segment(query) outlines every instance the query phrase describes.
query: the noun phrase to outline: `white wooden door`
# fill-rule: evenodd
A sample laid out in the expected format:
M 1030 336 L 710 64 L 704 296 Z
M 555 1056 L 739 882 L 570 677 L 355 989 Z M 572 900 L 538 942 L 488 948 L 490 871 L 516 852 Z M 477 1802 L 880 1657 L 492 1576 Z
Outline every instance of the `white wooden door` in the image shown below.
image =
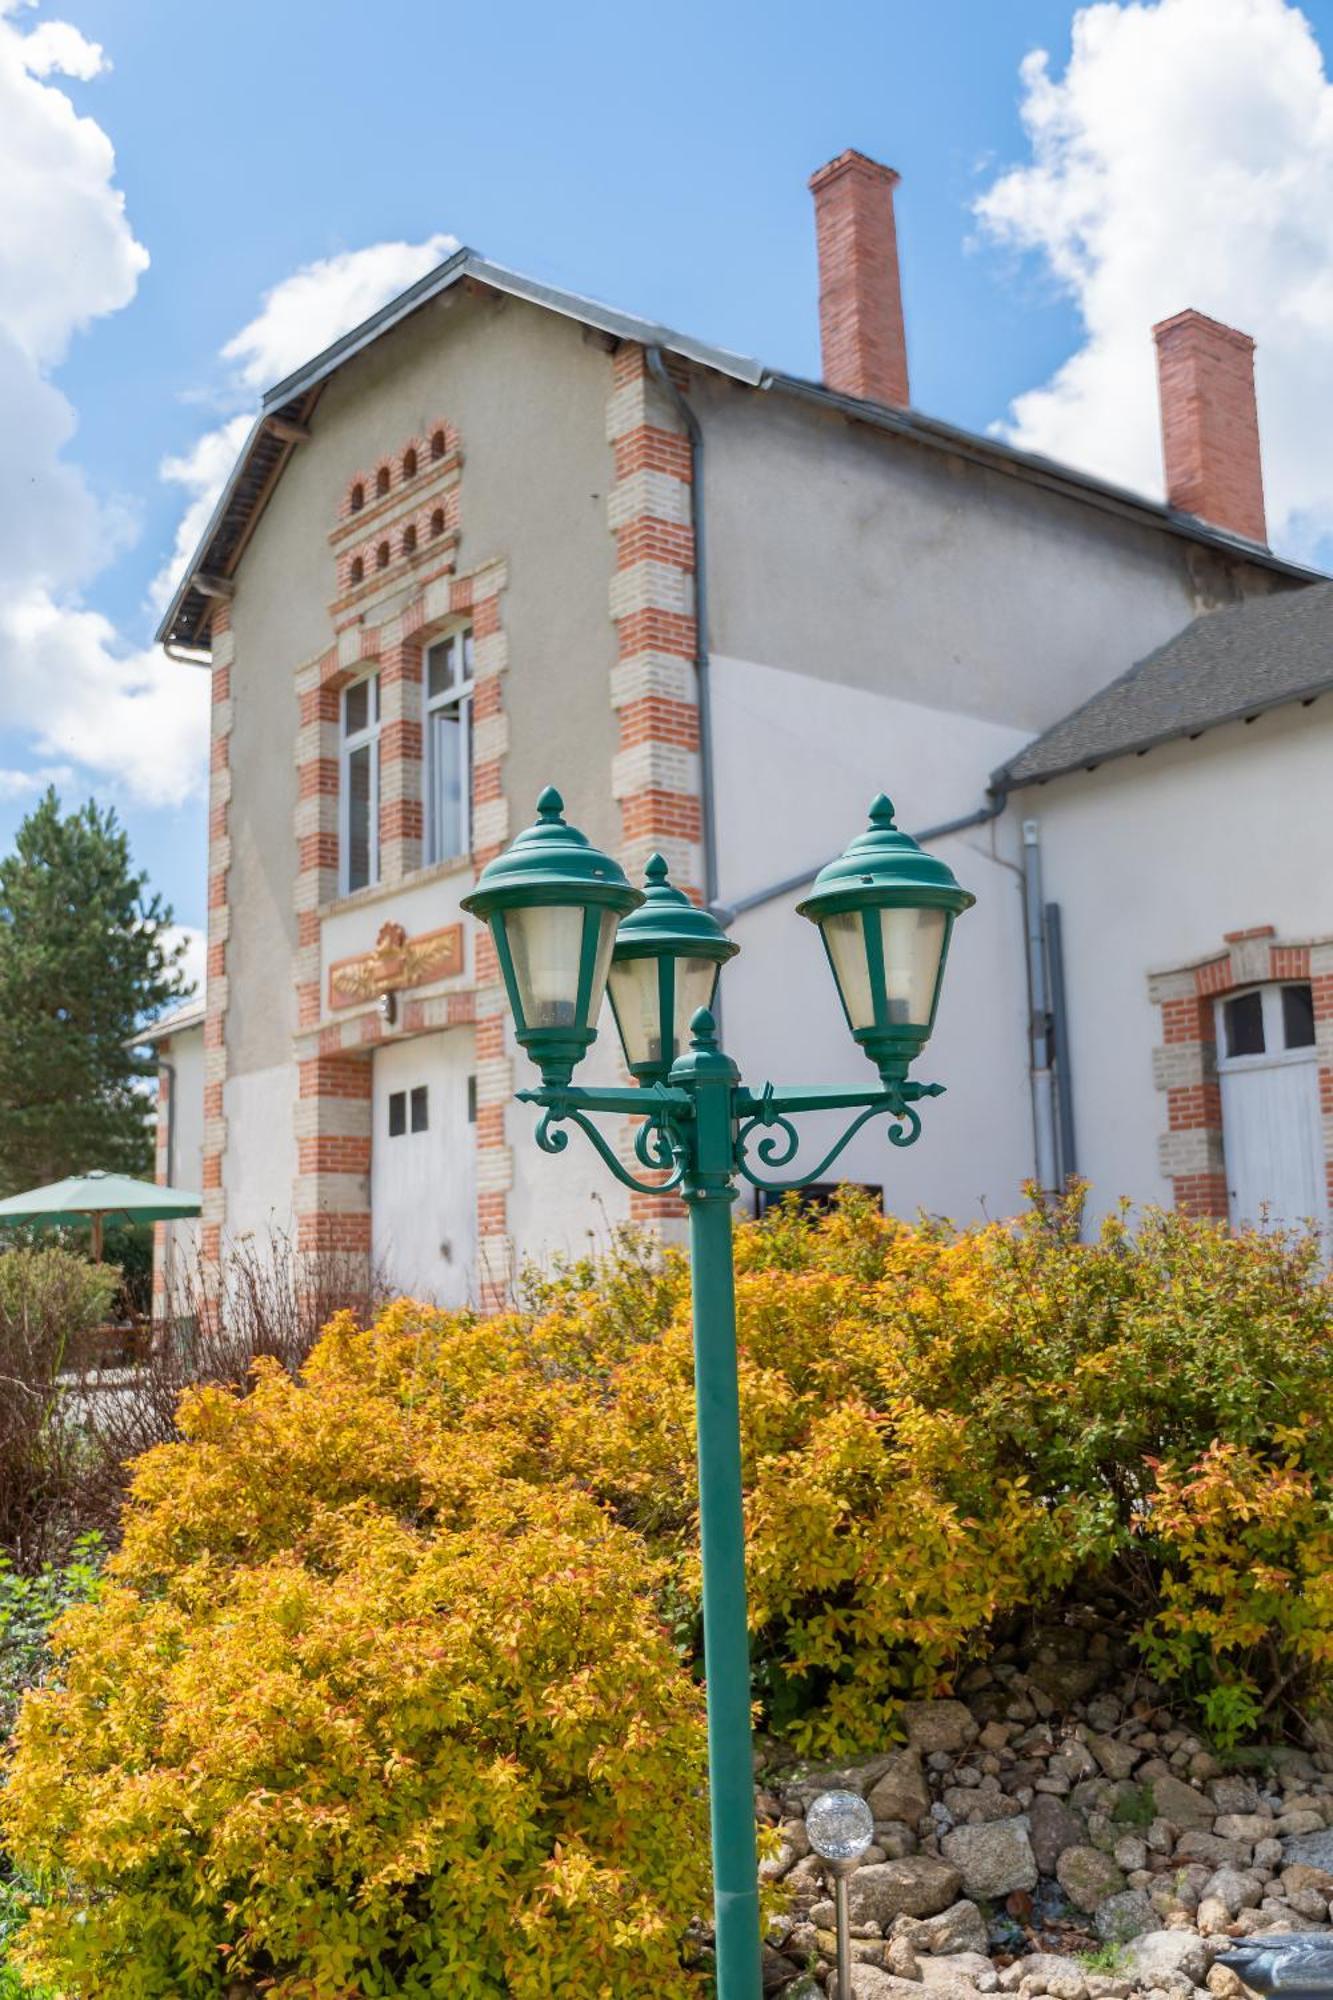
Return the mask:
M 1283 989 L 1275 985 L 1221 1004 L 1219 1066 L 1230 1219 L 1233 1227 L 1298 1227 L 1311 1222 L 1324 1231 L 1329 1221 L 1316 1053 L 1303 1020 L 1303 1008 L 1283 1007 Z M 1245 1048 L 1244 1054 L 1227 1055 L 1228 1046 Z M 1286 989 L 1299 997 L 1307 989 Z
M 476 1297 L 475 1128 L 469 1113 L 474 1040 L 469 1030 L 417 1037 L 376 1051 L 373 1060 L 373 1130 L 371 1183 L 372 1257 L 376 1272 L 396 1292 L 444 1306 L 459 1306 Z

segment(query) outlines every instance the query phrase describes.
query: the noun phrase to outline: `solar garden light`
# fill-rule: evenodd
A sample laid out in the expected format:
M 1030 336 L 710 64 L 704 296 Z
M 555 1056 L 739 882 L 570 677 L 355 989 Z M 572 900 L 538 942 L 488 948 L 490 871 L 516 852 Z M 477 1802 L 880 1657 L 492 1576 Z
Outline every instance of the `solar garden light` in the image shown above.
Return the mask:
M 538 821 L 486 866 L 463 906 L 490 926 L 518 1040 L 540 1072 L 540 1087 L 517 1094 L 540 1109 L 536 1143 L 551 1155 L 567 1150 L 570 1126 L 580 1131 L 618 1182 L 643 1195 L 678 1191 L 689 1213 L 718 2000 L 760 2000 L 760 1931 L 755 1838 L 731 1208 L 742 1181 L 773 1194 L 819 1182 L 863 1125 L 887 1117 L 887 1137 L 896 1148 L 913 1144 L 922 1129 L 917 1103 L 942 1091 L 907 1074 L 932 1032 L 953 923 L 974 902 L 945 865 L 896 828 L 888 799 L 874 801 L 868 830 L 818 876 L 799 912 L 819 926 L 849 1029 L 880 1074 L 876 1085 L 746 1088 L 733 1061 L 720 1048 L 710 1008 L 722 964 L 737 950 L 713 917 L 672 886 L 660 856 L 648 862 L 646 894 L 632 886 L 617 863 L 564 821 L 561 796 L 549 787 L 538 800 Z M 632 1086 L 579 1088 L 572 1074 L 594 1039 L 607 986 Z M 799 1116 L 830 1111 L 854 1114 L 819 1162 L 798 1167 Z M 635 1172 L 593 1121 L 597 1114 L 633 1117 Z
M 855 1792 L 836 1790 L 819 1795 L 806 1812 L 805 1827 L 812 1848 L 826 1864 L 834 1883 L 837 1949 L 837 2000 L 852 2000 L 850 1934 L 848 1883 L 854 1868 L 873 1840 L 874 1828 L 872 1813 L 864 1798 Z

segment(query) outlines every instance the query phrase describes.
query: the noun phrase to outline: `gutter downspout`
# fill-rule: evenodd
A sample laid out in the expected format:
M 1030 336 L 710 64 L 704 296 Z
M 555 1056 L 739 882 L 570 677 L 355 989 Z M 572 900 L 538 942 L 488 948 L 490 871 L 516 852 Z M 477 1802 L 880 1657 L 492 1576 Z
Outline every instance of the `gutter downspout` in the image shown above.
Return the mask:
M 725 905 L 712 901 L 710 905 L 712 913 L 724 929 L 730 928 L 738 917 L 769 902 L 794 893 L 810 885 L 825 864 L 821 862 L 814 867 Z M 991 792 L 985 805 L 966 815 L 928 827 L 911 836 L 921 845 L 988 823 L 1000 815 L 1007 801 L 1007 795 L 1001 788 Z
M 177 1072 L 174 1063 L 159 1057 L 159 1069 L 167 1079 L 166 1185 L 173 1188 L 175 1181 L 176 1118 L 177 1112 Z M 172 1226 L 169 1221 L 164 1227 L 163 1250 L 163 1275 L 164 1301 L 168 1314 L 171 1310 L 174 1241 L 172 1234 Z
M 1052 1024 L 1047 972 L 1047 945 L 1042 887 L 1039 823 L 1031 818 L 1022 823 L 1024 900 L 1030 1004 L 1030 1071 L 1034 1126 L 1036 1177 L 1042 1191 L 1053 1194 L 1059 1191 L 1058 1148 L 1051 1054 Z
M 691 460 L 690 512 L 694 546 L 695 650 L 694 658 L 698 711 L 704 906 L 714 907 L 718 893 L 714 756 L 711 698 L 704 486 L 704 444 L 702 431 L 695 412 L 669 374 L 660 345 L 645 348 L 648 370 L 668 397 L 685 428 L 689 440 Z

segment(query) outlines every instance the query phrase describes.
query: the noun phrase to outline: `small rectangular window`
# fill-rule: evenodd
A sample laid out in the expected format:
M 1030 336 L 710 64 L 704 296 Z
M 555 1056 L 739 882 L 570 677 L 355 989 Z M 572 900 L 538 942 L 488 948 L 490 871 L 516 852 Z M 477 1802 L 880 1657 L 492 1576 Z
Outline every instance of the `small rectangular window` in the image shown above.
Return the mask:
M 1262 995 L 1258 990 L 1237 996 L 1226 1002 L 1224 1010 L 1226 1049 L 1227 1057 L 1239 1057 L 1264 1054 L 1266 1048 L 1264 1029 Z
M 388 1101 L 388 1132 L 390 1137 L 405 1135 L 407 1128 L 407 1105 L 406 1092 L 398 1091 L 390 1094 Z
M 477 1079 L 475 1075 L 469 1075 L 467 1082 L 467 1121 L 471 1124 L 475 1124 L 477 1119 Z
M 1285 985 L 1282 990 L 1282 1010 L 1285 1048 L 1290 1049 L 1314 1047 L 1316 1039 L 1311 985 L 1307 984 Z
M 426 658 L 425 797 L 425 859 L 428 864 L 463 856 L 470 850 L 472 660 L 472 632 L 459 631 L 429 648 Z
M 410 1117 L 411 1129 L 413 1133 L 424 1131 L 428 1128 L 428 1088 L 425 1084 L 412 1088 L 410 1096 Z

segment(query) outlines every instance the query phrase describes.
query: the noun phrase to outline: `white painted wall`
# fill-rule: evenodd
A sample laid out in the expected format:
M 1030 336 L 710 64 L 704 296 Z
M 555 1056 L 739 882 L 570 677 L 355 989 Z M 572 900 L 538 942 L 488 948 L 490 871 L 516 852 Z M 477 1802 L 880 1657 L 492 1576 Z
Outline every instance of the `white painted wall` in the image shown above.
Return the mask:
M 1171 1201 L 1171 1188 L 1158 1166 L 1157 1135 L 1165 1129 L 1166 1099 L 1153 1085 L 1152 1052 L 1160 1037 L 1160 1011 L 1148 1001 L 1147 975 L 1222 950 L 1224 934 L 1270 923 L 1281 940 L 1333 935 L 1333 707 L 1322 701 L 1309 709 L 1295 706 L 1153 751 L 1023 791 L 1011 809 L 1040 823 L 1046 896 L 1060 904 L 1064 924 L 1078 1164 L 1092 1182 L 1095 1209 L 1105 1212 L 1124 1194 L 1138 1203 Z
M 230 1078 L 224 1084 L 223 1103 L 228 1138 L 223 1164 L 223 1181 L 227 1196 L 227 1236 L 234 1241 L 244 1236 L 294 1235 L 293 1191 L 298 1163 L 293 1121 L 299 1076 L 295 1063 L 283 1063 Z
M 1025 731 L 725 656 L 712 663 L 722 901 L 726 903 L 832 858 L 865 826 L 868 805 L 881 788 L 894 797 L 899 824 L 909 833 L 969 813 L 983 804 L 988 775 L 1028 738 Z M 949 1094 L 923 1108 L 924 1133 L 910 1151 L 894 1151 L 877 1125 L 857 1138 L 834 1170 L 836 1176 L 882 1185 L 890 1211 L 943 1213 L 960 1220 L 1014 1212 L 1034 1163 L 1026 1045 L 1027 1004 L 1020 883 L 1012 867 L 1013 831 L 1003 824 L 980 826 L 935 845 L 978 902 L 956 927 L 936 1033 L 915 1073 L 947 1084 Z M 870 1084 L 875 1073 L 848 1034 L 816 928 L 794 914 L 798 893 L 738 918 L 733 934 L 743 951 L 722 975 L 726 1041 L 749 1081 Z M 820 1127 L 807 1121 L 812 1149 Z
M 173 1033 L 161 1057 L 173 1071 L 174 1115 L 168 1175 L 172 1185 L 185 1192 L 200 1193 L 202 1176 L 204 1061 L 203 1022 L 194 1027 Z M 194 1218 L 166 1224 L 165 1268 L 169 1288 L 172 1282 L 171 1273 L 192 1270 L 196 1254 L 199 1224 Z
M 395 1294 L 405 1294 L 444 1306 L 460 1306 L 476 1299 L 478 1291 L 475 1174 L 475 1131 L 468 1119 L 468 1080 L 476 1069 L 473 1030 L 464 1028 L 416 1037 L 377 1048 L 372 1059 L 373 1128 L 371 1181 L 372 1263 Z M 427 1090 L 427 1129 L 417 1133 L 407 1132 L 390 1137 L 389 1097 L 422 1086 Z

